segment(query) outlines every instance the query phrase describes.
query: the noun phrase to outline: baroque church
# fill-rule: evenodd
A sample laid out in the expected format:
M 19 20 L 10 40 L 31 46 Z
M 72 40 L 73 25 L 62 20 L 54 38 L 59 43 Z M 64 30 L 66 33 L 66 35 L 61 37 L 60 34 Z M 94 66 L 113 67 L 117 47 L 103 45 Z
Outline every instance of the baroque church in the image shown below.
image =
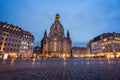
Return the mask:
M 46 30 L 45 30 L 43 39 L 41 41 L 41 53 L 43 57 L 70 57 L 71 55 L 71 40 L 70 35 L 68 30 L 66 36 L 65 37 L 64 30 L 63 26 L 60 21 L 60 17 L 59 14 L 56 14 L 55 19 L 53 24 L 51 25 L 49 34 L 48 35 Z

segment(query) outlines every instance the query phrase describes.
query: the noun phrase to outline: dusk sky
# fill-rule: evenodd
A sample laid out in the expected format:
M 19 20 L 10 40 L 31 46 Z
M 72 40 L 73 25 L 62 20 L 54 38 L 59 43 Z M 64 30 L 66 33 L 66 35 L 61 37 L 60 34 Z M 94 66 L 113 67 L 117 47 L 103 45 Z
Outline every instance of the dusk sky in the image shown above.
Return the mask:
M 115 32 L 120 33 L 120 0 L 0 0 L 0 21 L 6 22 L 12 24 L 17 25 L 23 29 L 31 32 L 35 37 L 35 46 L 38 45 L 43 36 L 45 29 L 46 29 L 48 33 L 51 26 L 54 21 L 54 16 L 57 14 L 55 13 L 59 13 L 61 18 L 61 22 L 64 28 L 65 33 L 65 35 L 68 29 L 69 29 L 72 41 L 74 46 L 86 46 L 87 42 L 93 38 L 103 33 L 110 32 Z

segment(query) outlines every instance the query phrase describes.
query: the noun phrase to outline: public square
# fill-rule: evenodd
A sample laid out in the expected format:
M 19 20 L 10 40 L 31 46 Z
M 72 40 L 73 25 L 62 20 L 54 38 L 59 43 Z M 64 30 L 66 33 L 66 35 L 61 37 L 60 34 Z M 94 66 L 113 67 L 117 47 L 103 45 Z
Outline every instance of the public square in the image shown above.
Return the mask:
M 21 59 L 13 60 L 15 59 L 9 60 L 1 60 L 0 63 L 0 80 L 120 80 L 120 60 L 119 58 L 115 59 L 99 58 L 44 58 L 42 59 L 33 59 L 25 60 Z

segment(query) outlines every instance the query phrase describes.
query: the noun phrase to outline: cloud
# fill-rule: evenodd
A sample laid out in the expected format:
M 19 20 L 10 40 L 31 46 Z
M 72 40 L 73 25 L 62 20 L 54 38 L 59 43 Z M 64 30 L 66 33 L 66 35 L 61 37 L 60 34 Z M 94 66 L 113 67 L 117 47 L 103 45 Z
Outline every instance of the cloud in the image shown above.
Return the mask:
M 99 35 L 105 32 L 120 32 L 120 23 L 119 25 L 120 19 L 120 1 L 118 0 L 68 0 L 70 1 L 64 0 L 57 1 L 55 0 L 42 0 L 44 1 L 38 0 L 35 1 L 31 0 L 18 0 L 20 1 L 12 0 L 13 1 L 7 0 L 0 0 L 0 11 L 1 9 L 0 16 L 1 14 L 0 20 L 5 21 L 9 22 L 7 23 L 12 23 L 21 27 L 26 30 L 30 31 L 35 37 L 35 42 L 41 40 L 43 36 L 44 31 L 46 28 L 48 33 L 51 25 L 54 21 L 54 17 L 56 13 L 59 13 L 61 16 L 61 22 L 63 25 L 65 29 L 65 34 L 68 28 L 69 29 L 71 36 L 73 42 L 84 43 L 84 44 L 94 37 Z

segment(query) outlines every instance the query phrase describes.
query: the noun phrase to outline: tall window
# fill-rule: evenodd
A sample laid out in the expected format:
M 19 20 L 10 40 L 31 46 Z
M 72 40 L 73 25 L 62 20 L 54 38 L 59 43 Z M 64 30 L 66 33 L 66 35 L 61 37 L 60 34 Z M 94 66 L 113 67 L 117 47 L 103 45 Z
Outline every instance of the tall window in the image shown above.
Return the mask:
M 56 53 L 56 42 L 54 42 L 54 50 Z

